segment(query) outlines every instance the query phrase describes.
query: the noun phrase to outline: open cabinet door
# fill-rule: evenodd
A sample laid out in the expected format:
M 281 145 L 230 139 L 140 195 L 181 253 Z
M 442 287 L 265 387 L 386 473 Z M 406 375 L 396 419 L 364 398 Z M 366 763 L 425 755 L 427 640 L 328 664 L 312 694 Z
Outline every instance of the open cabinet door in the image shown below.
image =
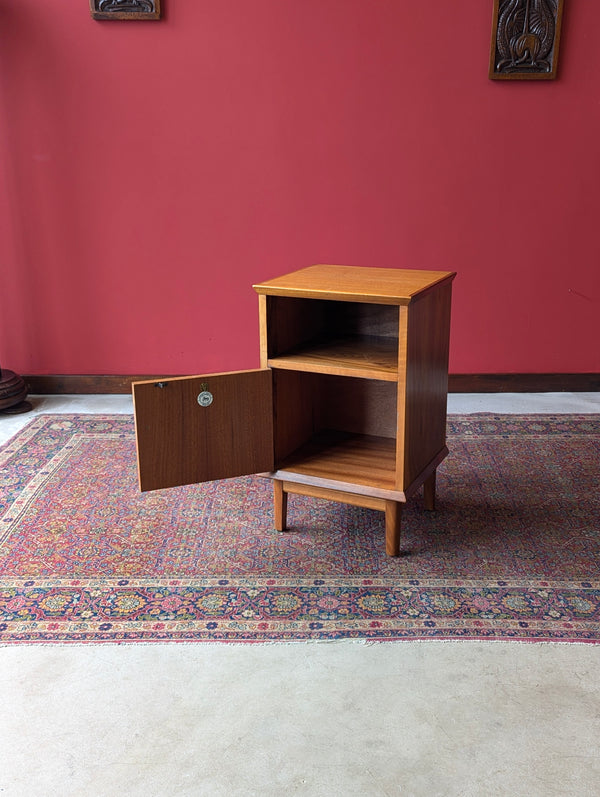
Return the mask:
M 272 374 L 269 369 L 258 370 L 139 382 L 132 384 L 133 391 L 140 490 L 145 491 L 274 470 L 273 429 Z

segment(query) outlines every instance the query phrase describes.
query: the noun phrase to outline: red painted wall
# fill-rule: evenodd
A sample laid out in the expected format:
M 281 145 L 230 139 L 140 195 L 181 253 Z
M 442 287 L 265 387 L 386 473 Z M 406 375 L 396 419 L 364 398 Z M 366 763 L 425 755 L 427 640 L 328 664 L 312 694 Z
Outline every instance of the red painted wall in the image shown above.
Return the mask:
M 456 270 L 451 349 L 452 372 L 600 372 L 600 59 L 596 51 L 600 19 L 599 0 L 576 0 L 566 4 L 558 81 L 498 83 L 487 78 L 493 0 L 375 0 L 164 0 L 165 16 L 161 22 L 97 22 L 90 19 L 87 0 L 2 0 L 0 7 L 0 249 L 1 286 L 0 353 L 4 366 L 22 373 L 185 373 L 253 367 L 258 363 L 257 301 L 251 283 L 316 262 Z

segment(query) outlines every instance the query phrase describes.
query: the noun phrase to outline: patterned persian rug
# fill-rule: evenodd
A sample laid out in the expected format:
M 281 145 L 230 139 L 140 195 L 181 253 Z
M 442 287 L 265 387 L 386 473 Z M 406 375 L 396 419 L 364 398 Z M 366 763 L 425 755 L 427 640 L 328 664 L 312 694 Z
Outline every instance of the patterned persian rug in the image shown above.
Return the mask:
M 0 450 L 0 643 L 66 642 L 243 641 L 362 639 L 484 639 L 600 641 L 600 416 L 499 416 L 489 415 L 451 416 L 448 425 L 450 455 L 438 471 L 438 509 L 425 513 L 419 494 L 408 503 L 403 516 L 402 556 L 394 560 L 384 554 L 384 520 L 381 512 L 290 495 L 287 534 L 272 530 L 272 483 L 256 476 L 144 494 L 138 492 L 133 422 L 131 416 L 47 415 L 38 417 Z

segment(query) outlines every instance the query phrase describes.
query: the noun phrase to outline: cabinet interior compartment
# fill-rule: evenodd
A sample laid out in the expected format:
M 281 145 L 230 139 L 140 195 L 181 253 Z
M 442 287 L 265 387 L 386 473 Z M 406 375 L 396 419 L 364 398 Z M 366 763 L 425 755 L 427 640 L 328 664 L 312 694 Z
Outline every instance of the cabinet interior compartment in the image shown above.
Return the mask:
M 396 478 L 397 384 L 387 381 L 283 370 L 273 370 L 274 404 L 274 444 L 276 469 L 292 471 L 317 478 L 364 484 L 394 490 Z
M 320 373 L 335 372 L 393 381 L 397 379 L 398 361 L 399 306 L 314 299 L 268 296 L 267 301 L 268 332 L 267 337 L 267 357 L 269 367 L 296 369 Z

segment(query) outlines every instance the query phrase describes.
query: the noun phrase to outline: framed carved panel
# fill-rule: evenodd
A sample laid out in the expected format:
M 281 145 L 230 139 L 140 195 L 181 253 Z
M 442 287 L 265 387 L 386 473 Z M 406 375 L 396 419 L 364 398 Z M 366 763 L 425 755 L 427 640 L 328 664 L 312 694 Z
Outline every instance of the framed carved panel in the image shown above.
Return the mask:
M 490 79 L 514 80 L 543 79 L 547 80 L 556 78 L 561 26 L 564 0 L 494 0 L 492 32 L 489 73 Z
M 90 0 L 90 9 L 92 17 L 99 20 L 155 20 L 160 19 L 161 12 L 160 7 L 160 0 Z

